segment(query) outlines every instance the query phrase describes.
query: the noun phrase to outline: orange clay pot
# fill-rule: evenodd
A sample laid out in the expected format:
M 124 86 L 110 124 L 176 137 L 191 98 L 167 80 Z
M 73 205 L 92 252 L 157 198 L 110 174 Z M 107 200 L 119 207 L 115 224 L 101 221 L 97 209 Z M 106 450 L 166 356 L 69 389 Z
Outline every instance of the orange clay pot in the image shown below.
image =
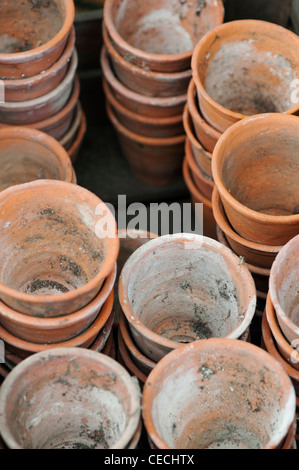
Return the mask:
M 254 314 L 256 305 L 256 292 L 254 282 L 246 266 L 238 264 L 238 258 L 228 249 L 216 241 L 199 235 L 189 234 L 165 235 L 148 242 L 133 253 L 124 266 L 119 281 L 119 301 L 130 328 L 134 340 L 138 348 L 150 359 L 157 362 L 166 354 L 184 343 L 210 337 L 240 338 L 250 324 Z
M 76 162 L 78 156 L 84 141 L 85 136 L 87 129 L 87 121 L 85 113 L 82 111 L 81 117 L 81 121 L 79 129 L 74 141 L 71 145 L 67 150 L 71 160 L 73 164 L 74 163 Z
M 219 140 L 213 153 L 212 166 L 212 171 L 215 184 L 219 192 L 227 217 L 235 231 L 243 238 L 261 244 L 277 246 L 284 245 L 299 232 L 299 213 L 297 213 L 299 194 L 298 176 L 299 172 L 299 162 L 297 150 L 299 130 L 299 122 L 297 116 L 289 116 L 277 113 L 260 115 L 245 119 L 233 125 Z
M 108 35 L 104 24 L 103 29 L 103 37 L 112 65 L 115 74 L 119 80 L 127 87 L 137 93 L 152 97 L 169 97 L 178 96 L 186 94 L 189 82 L 192 76 L 192 72 L 191 69 L 175 73 L 169 73 L 155 72 L 142 68 L 137 67 L 124 59 L 115 49 Z
M 298 290 L 299 268 L 299 235 L 297 235 L 282 248 L 272 266 L 270 274 L 269 287 L 270 297 L 277 316 L 277 320 L 282 331 L 289 343 L 296 342 L 295 346 L 299 346 L 299 294 Z
M 201 194 L 211 201 L 214 187 L 214 183 L 212 178 L 205 174 L 198 165 L 195 159 L 192 151 L 192 147 L 189 139 L 186 139 L 185 148 L 185 154 L 189 168 L 190 168 L 193 180 L 196 186 L 199 190 Z
M 92 301 L 99 292 L 106 277 L 111 273 L 118 255 L 119 247 L 116 222 L 112 214 L 105 204 L 95 195 L 84 188 L 73 184 L 50 180 L 39 181 L 15 186 L 0 192 L 0 221 L 1 233 L 0 237 L 2 249 L 0 256 L 0 297 L 3 302 L 16 311 L 30 315 L 44 317 L 55 317 L 76 312 Z M 104 232 L 100 224 L 108 225 L 109 232 Z
M 82 107 L 80 102 L 78 101 L 74 118 L 69 129 L 65 134 L 59 141 L 62 146 L 66 149 L 68 149 L 72 144 L 76 137 L 80 128 L 82 120 Z
M 66 46 L 60 58 L 48 69 L 37 75 L 30 77 L 21 79 L 9 80 L 4 80 L 4 84 L 5 102 L 22 102 L 38 98 L 49 93 L 61 83 L 67 72 L 69 62 L 75 46 L 75 29 L 72 27 Z
M 212 178 L 212 173 L 211 164 L 212 154 L 204 149 L 197 139 L 194 133 L 194 128 L 189 110 L 187 104 L 186 104 L 183 115 L 183 121 L 184 129 L 192 149 L 192 153 L 195 160 L 200 169 L 207 175 Z
M 122 84 L 117 78 L 112 70 L 105 45 L 103 45 L 101 53 L 101 66 L 103 75 L 111 92 L 116 99 L 120 102 L 128 109 L 140 115 L 144 115 L 149 117 L 166 118 L 182 114 L 187 98 L 187 94 L 165 98 L 155 97 L 151 97 L 136 93 Z
M 212 197 L 212 201 L 213 213 L 217 224 L 224 233 L 227 241 L 232 250 L 238 255 L 243 257 L 245 259 L 246 263 L 269 270 L 271 267 L 277 255 L 282 248 L 282 246 L 272 246 L 249 241 L 239 235 L 233 230 L 225 214 L 219 193 L 215 186 Z
M 299 37 L 287 29 L 272 23 L 255 20 L 241 20 L 226 23 L 217 27 L 206 35 L 196 46 L 192 58 L 192 64 L 193 76 L 197 89 L 199 104 L 204 117 L 218 132 L 223 132 L 236 122 L 250 115 L 266 113 L 280 113 L 295 114 L 299 109 L 299 104 L 292 103 L 292 94 L 294 90 L 292 83 L 299 73 L 299 61 L 296 50 L 299 45 Z
M 193 79 L 191 79 L 189 85 L 187 95 L 187 99 L 188 109 L 190 113 L 194 128 L 196 136 L 200 143 L 208 152 L 212 153 L 214 149 L 217 142 L 222 134 L 211 126 L 202 116 L 198 106 L 198 103 L 195 83 Z
M 222 1 L 206 0 L 201 6 L 197 0 L 189 0 L 185 2 L 172 2 L 168 0 L 153 0 L 147 3 L 143 0 L 127 1 L 117 0 L 119 1 L 106 0 L 104 7 L 104 20 L 107 30 L 116 50 L 129 62 L 139 67 L 156 72 L 171 73 L 179 72 L 190 68 L 192 52 L 199 39 L 216 26 L 224 22 L 224 10 Z
M 106 98 L 115 115 L 119 122 L 129 130 L 140 135 L 153 138 L 168 138 L 182 135 L 184 133 L 184 129 L 182 119 L 182 114 L 175 116 L 163 118 L 151 117 L 143 116 L 129 110 L 116 100 L 110 90 L 104 78 L 103 80 L 103 87 Z
M 141 389 L 146 381 L 147 375 L 142 372 L 132 360 L 132 359 L 120 333 L 120 331 L 118 331 L 118 349 L 119 349 L 118 353 L 120 358 L 121 358 L 119 362 L 126 368 L 131 375 L 137 377 L 140 387 Z
M 294 389 L 288 375 L 271 355 L 254 345 L 236 340 L 214 338 L 196 342 L 173 351 L 160 361 L 149 376 L 143 390 L 142 410 L 145 426 L 149 437 L 157 449 L 274 449 L 282 446 L 295 418 L 296 401 Z
M 129 130 L 120 123 L 111 109 L 110 105 L 107 102 L 107 110 L 108 116 L 117 133 L 122 150 L 133 172 L 137 178 L 147 184 L 158 185 L 167 185 L 179 179 L 181 175 L 181 168 L 184 152 L 185 135 L 168 138 L 152 138 L 139 135 Z
M 70 449 L 98 449 L 102 448 L 119 449 L 126 448 L 134 437 L 140 421 L 140 407 L 139 388 L 126 371 L 114 360 L 103 354 L 78 348 L 57 348 L 50 351 L 44 351 L 25 360 L 13 370 L 2 385 L 0 394 L 1 432 L 6 445 L 12 449 L 48 449 L 63 448 Z
M 73 168 L 67 152 L 63 148 L 55 139 L 37 130 L 23 127 L 9 127 L 0 129 L 0 165 L 1 169 L 0 180 L 0 191 L 12 186 L 41 179 L 61 180 L 69 183 L 73 182 Z
M 75 14 L 74 2 L 67 0 L 54 0 L 50 2 L 40 1 L 33 5 L 31 1 L 27 0 L 15 0 L 13 5 L 9 2 L 2 2 L 0 9 L 0 16 L 1 20 L 0 25 L 1 34 L 0 47 L 0 79 L 17 79 L 34 76 L 51 67 L 53 63 L 57 61 L 62 54 L 66 44 L 73 25 Z

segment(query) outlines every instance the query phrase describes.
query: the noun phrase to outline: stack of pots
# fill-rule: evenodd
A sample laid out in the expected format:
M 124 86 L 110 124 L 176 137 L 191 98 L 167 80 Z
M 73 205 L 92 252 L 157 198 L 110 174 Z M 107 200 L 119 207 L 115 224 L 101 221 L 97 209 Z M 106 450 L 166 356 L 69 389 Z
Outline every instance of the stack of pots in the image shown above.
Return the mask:
M 79 100 L 80 86 L 77 74 L 78 59 L 75 47 L 75 30 L 73 25 L 75 13 L 73 0 L 57 0 L 50 2 L 36 2 L 16 0 L 12 6 L 10 2 L 4 2 L 0 8 L 1 26 L 0 53 L 0 127 L 15 126 L 26 126 L 38 129 L 57 139 L 68 151 L 73 162 L 75 160 L 86 130 L 86 119 Z
M 118 135 L 123 152 L 135 176 L 147 184 L 166 185 L 180 178 L 185 139 L 182 117 L 185 104 L 187 100 L 187 89 L 192 75 L 191 66 L 192 51 L 197 42 L 206 33 L 223 22 L 224 12 L 222 0 L 171 2 L 167 0 L 142 1 L 106 0 L 104 7 L 103 32 L 104 45 L 101 60 L 108 115 Z
M 53 180 L 40 180 L 14 186 L 0 192 L 1 258 L 0 289 L 0 339 L 5 343 L 7 365 L 12 367 L 28 356 L 47 349 L 61 347 L 81 347 L 102 351 L 112 330 L 114 318 L 114 286 L 116 278 L 116 264 L 119 248 L 115 218 L 104 203 L 95 195 L 87 190 L 69 182 Z M 105 212 L 105 221 L 109 226 L 109 233 L 104 232 L 102 221 Z
M 266 113 L 297 114 L 299 107 L 294 82 L 299 72 L 299 60 L 296 51 L 299 46 L 299 37 L 283 27 L 274 24 L 256 20 L 241 20 L 226 23 L 215 28 L 201 39 L 194 50 L 192 58 L 193 77 L 189 86 L 187 104 L 184 115 L 184 128 L 187 136 L 184 169 L 184 175 L 193 201 L 203 203 L 204 207 L 204 221 L 207 232 L 216 231 L 216 225 L 213 217 L 211 197 L 213 188 L 212 157 L 216 144 L 224 132 L 232 125 L 251 115 Z

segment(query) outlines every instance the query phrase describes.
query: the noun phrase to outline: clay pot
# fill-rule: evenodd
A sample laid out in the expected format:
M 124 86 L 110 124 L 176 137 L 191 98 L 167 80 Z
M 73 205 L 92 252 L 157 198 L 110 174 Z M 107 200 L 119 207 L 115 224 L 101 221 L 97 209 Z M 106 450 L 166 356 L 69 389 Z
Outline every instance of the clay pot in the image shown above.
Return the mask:
M 285 245 L 277 256 L 271 268 L 269 284 L 269 293 L 277 316 L 277 320 L 282 331 L 285 336 L 290 343 L 295 342 L 299 342 L 299 294 L 298 290 L 299 268 L 299 234 Z
M 196 89 L 195 83 L 193 79 L 191 79 L 189 85 L 187 95 L 187 101 L 188 107 L 194 127 L 195 133 L 200 143 L 208 152 L 212 153 L 214 149 L 217 142 L 222 134 L 211 126 L 205 120 L 202 116 L 198 106 L 197 94 Z
M 0 192 L 1 253 L 0 258 L 0 299 L 15 311 L 29 315 L 44 317 L 58 317 L 62 311 L 65 315 L 78 311 L 92 301 L 99 292 L 105 278 L 111 273 L 118 255 L 119 243 L 115 219 L 107 206 L 95 195 L 84 188 L 76 185 L 59 181 L 43 180 L 15 186 Z M 102 222 L 109 227 L 106 233 L 101 227 Z
M 151 97 L 136 93 L 122 84 L 117 78 L 112 70 L 106 48 L 104 45 L 101 52 L 101 64 L 102 72 L 110 91 L 117 100 L 123 104 L 128 109 L 140 115 L 144 115 L 149 117 L 166 118 L 182 114 L 187 98 L 186 94 L 166 98 L 156 97 Z
M 81 149 L 87 129 L 87 122 L 85 113 L 82 110 L 81 119 L 81 123 L 77 134 L 72 144 L 68 149 L 68 153 L 73 164 L 77 159 L 78 155 Z
M 256 305 L 256 294 L 254 282 L 246 266 L 238 264 L 239 259 L 228 249 L 216 241 L 199 235 L 189 234 L 165 235 L 148 242 L 133 253 L 124 266 L 119 281 L 119 299 L 122 310 L 129 324 L 132 336 L 138 348 L 149 358 L 156 362 L 169 352 L 185 343 L 208 337 L 240 338 L 250 324 L 254 314 Z
M 23 127 L 9 127 L 0 129 L 0 165 L 1 169 L 0 182 L 0 191 L 15 185 L 29 182 L 40 179 L 45 179 L 60 180 L 71 183 L 73 180 L 73 170 L 71 162 L 67 153 L 59 143 L 51 137 L 39 131 Z
M 210 177 L 201 170 L 197 163 L 195 159 L 192 151 L 192 147 L 189 139 L 186 139 L 185 146 L 185 154 L 188 165 L 191 171 L 192 177 L 194 182 L 196 186 L 199 190 L 201 194 L 211 201 L 214 187 L 214 183 L 212 177 Z
M 256 267 L 266 268 L 268 273 L 277 255 L 282 248 L 282 246 L 272 246 L 249 241 L 239 235 L 233 230 L 226 216 L 220 196 L 220 194 L 215 186 L 212 197 L 212 203 L 213 213 L 217 224 L 224 233 L 227 241 L 232 250 L 238 255 L 243 257 L 246 262 Z
M 129 130 L 140 135 L 153 138 L 168 138 L 182 135 L 184 133 L 184 129 L 182 119 L 182 113 L 181 115 L 163 118 L 149 117 L 141 115 L 129 110 L 116 100 L 110 90 L 104 78 L 103 80 L 103 86 L 105 94 L 109 104 L 112 109 L 114 114 L 120 123 Z
M 282 445 L 294 420 L 296 404 L 294 388 L 288 376 L 280 365 L 266 352 L 254 345 L 236 340 L 215 338 L 207 340 L 198 341 L 171 352 L 159 362 L 148 378 L 143 391 L 143 418 L 148 435 L 157 449 L 246 449 L 275 449 Z
M 59 140 L 60 144 L 66 149 L 67 149 L 71 146 L 77 135 L 81 125 L 82 119 L 82 107 L 79 101 L 78 101 L 74 118 L 71 124 L 71 126 L 64 136 Z
M 189 82 L 192 76 L 192 72 L 191 69 L 174 73 L 153 72 L 144 68 L 140 68 L 135 66 L 123 58 L 114 48 L 104 25 L 103 30 L 103 37 L 112 65 L 115 74 L 119 80 L 121 82 L 127 87 L 137 93 L 152 97 L 169 97 L 178 96 L 186 94 Z
M 204 173 L 210 177 L 212 177 L 212 173 L 211 164 L 212 154 L 206 151 L 198 141 L 194 133 L 194 128 L 187 103 L 184 110 L 183 118 L 183 122 L 184 128 L 192 150 L 193 157 L 199 167 Z
M 72 28 L 75 15 L 74 2 L 67 0 L 59 0 L 52 2 L 40 1 L 34 5 L 30 1 L 15 0 L 13 6 L 8 2 L 2 3 L 0 11 L 1 22 L 0 69 L 0 79 L 17 79 L 34 76 L 51 67 L 61 56 L 65 47 Z
M 120 364 L 121 363 L 131 375 L 137 377 L 140 387 L 142 388 L 147 379 L 147 375 L 144 374 L 137 366 L 132 360 L 121 335 L 119 330 L 118 335 L 118 342 L 119 354 L 121 358 Z
M 192 0 L 187 2 L 171 2 L 167 0 L 154 0 L 147 3 L 142 0 L 132 1 L 121 1 L 106 0 L 104 7 L 104 20 L 107 30 L 116 50 L 130 63 L 148 70 L 166 73 L 174 73 L 190 68 L 192 52 L 199 39 L 216 26 L 224 22 L 224 10 L 222 2 L 218 0 L 214 1 L 210 0 L 206 1 L 201 5 L 196 1 Z
M 284 245 L 299 232 L 299 213 L 296 213 L 299 199 L 299 187 L 298 183 L 299 163 L 297 151 L 299 124 L 297 116 L 289 116 L 277 113 L 260 115 L 245 119 L 233 125 L 219 140 L 213 153 L 212 166 L 213 179 L 218 190 L 228 219 L 234 229 L 241 237 L 257 243 L 276 246 Z
M 25 125 L 35 123 L 39 121 L 44 120 L 58 113 L 67 103 L 72 93 L 74 78 L 77 70 L 78 60 L 75 49 L 69 64 L 68 70 L 64 78 L 58 86 L 48 93 L 37 98 L 26 101 L 16 102 L 8 102 L 0 103 L 0 119 L 4 124 L 21 125 Z
M 192 59 L 193 77 L 196 85 L 199 103 L 204 118 L 219 132 L 223 132 L 236 122 L 248 116 L 265 113 L 281 113 L 294 114 L 299 110 L 299 103 L 294 105 L 292 101 L 293 88 L 291 83 L 297 78 L 299 71 L 299 62 L 296 50 L 299 45 L 299 39 L 297 35 L 282 27 L 268 22 L 253 20 L 242 20 L 226 23 L 217 27 L 206 35 L 195 47 Z
M 167 185 L 179 179 L 181 175 L 181 168 L 184 152 L 185 135 L 168 138 L 152 138 L 139 135 L 129 130 L 120 123 L 113 112 L 109 104 L 107 102 L 107 113 L 110 120 L 116 131 L 123 152 L 130 166 L 132 171 L 137 178 L 147 184 L 158 185 Z
M 12 449 L 33 449 L 60 448 L 75 449 L 100 448 L 121 449 L 129 445 L 138 427 L 140 419 L 140 402 L 138 386 L 124 369 L 114 360 L 103 354 L 78 348 L 59 348 L 40 353 L 29 358 L 16 367 L 2 385 L 0 394 L 1 432 L 5 443 Z

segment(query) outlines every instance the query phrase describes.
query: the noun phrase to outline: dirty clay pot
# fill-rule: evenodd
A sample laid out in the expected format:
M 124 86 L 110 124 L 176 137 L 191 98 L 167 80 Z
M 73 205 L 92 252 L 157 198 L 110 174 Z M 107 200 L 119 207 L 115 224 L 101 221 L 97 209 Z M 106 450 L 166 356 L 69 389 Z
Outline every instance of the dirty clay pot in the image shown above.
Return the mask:
M 299 73 L 299 60 L 296 51 L 299 46 L 299 39 L 297 35 L 285 28 L 268 22 L 253 20 L 242 20 L 231 22 L 218 26 L 204 37 L 196 46 L 192 58 L 193 77 L 196 85 L 199 103 L 203 115 L 210 125 L 222 133 L 236 122 L 248 116 L 266 113 L 282 113 L 293 114 L 299 111 L 299 103 L 293 105 L 292 96 L 294 90 L 292 83 Z
M 72 162 L 73 164 L 76 161 L 79 153 L 83 144 L 85 136 L 87 129 L 87 121 L 85 113 L 82 110 L 81 119 L 81 123 L 77 134 L 75 138 L 75 139 L 71 145 L 67 150 L 69 155 Z
M 0 395 L 0 418 L 2 438 L 10 449 L 44 449 L 48 448 L 87 449 L 99 448 L 122 449 L 129 445 L 138 427 L 140 419 L 140 407 L 139 388 L 120 364 L 103 354 L 78 348 L 59 348 L 37 354 L 24 361 L 13 370 L 2 385 Z
M 280 365 L 265 351 L 254 345 L 236 340 L 213 338 L 192 343 L 170 353 L 159 362 L 148 378 L 143 391 L 143 417 L 147 433 L 157 449 L 214 449 L 274 449 L 280 447 L 284 441 L 294 420 L 296 404 L 295 392 L 289 377 Z
M 50 92 L 59 85 L 64 78 L 67 72 L 68 66 L 75 44 L 75 31 L 73 26 L 64 51 L 60 58 L 48 69 L 39 74 L 28 78 L 9 80 L 4 80 L 4 84 L 5 102 L 20 102 L 35 99 L 44 95 Z
M 191 172 L 193 180 L 196 186 L 202 195 L 211 201 L 212 199 L 212 195 L 214 187 L 214 183 L 212 177 L 204 173 L 198 165 L 195 159 L 192 151 L 192 147 L 189 139 L 186 139 L 185 146 L 185 154 L 189 168 Z
M 188 86 L 192 75 L 191 69 L 184 71 L 173 73 L 152 72 L 146 69 L 137 67 L 124 59 L 114 48 L 104 25 L 103 30 L 103 38 L 110 58 L 112 63 L 112 67 L 117 78 L 127 87 L 137 93 L 152 97 L 170 97 L 183 95 L 187 93 Z
M 213 179 L 218 190 L 228 219 L 234 229 L 241 237 L 257 243 L 276 246 L 284 245 L 292 238 L 299 233 L 299 214 L 298 210 L 299 194 L 298 176 L 299 172 L 298 145 L 299 121 L 297 116 L 291 116 L 276 113 L 259 115 L 245 119 L 235 124 L 228 129 L 219 140 L 213 153 L 212 164 Z
M 119 122 L 129 130 L 140 135 L 153 138 L 168 138 L 182 135 L 184 133 L 184 129 L 182 119 L 182 115 L 167 117 L 164 118 L 150 117 L 138 114 L 129 110 L 114 98 L 113 94 L 110 91 L 106 81 L 103 78 L 103 87 L 106 98 L 114 113 Z
M 194 128 L 195 133 L 197 138 L 204 149 L 211 153 L 212 153 L 218 140 L 221 136 L 223 134 L 213 128 L 209 123 L 207 123 L 201 114 L 198 104 L 196 88 L 193 78 L 190 81 L 187 93 L 187 101 L 188 109 L 190 113 Z
M 60 144 L 66 149 L 68 149 L 72 144 L 75 139 L 77 134 L 78 134 L 81 124 L 82 120 L 82 107 L 80 102 L 78 101 L 74 118 L 71 124 L 71 126 L 64 136 L 59 140 Z
M 196 204 L 203 204 L 202 210 L 203 235 L 217 240 L 216 229 L 216 223 L 213 214 L 211 201 L 206 198 L 200 193 L 193 180 L 191 175 L 191 171 L 188 166 L 187 161 L 185 157 L 183 164 L 183 174 L 184 180 L 190 192 L 191 201 L 194 205 L 196 215 L 201 222 L 201 210 L 197 208 Z
M 72 93 L 74 78 L 77 70 L 78 60 L 76 50 L 74 50 L 69 65 L 68 70 L 63 80 L 52 91 L 37 98 L 26 101 L 16 102 L 8 102 L 0 103 L 0 119 L 2 123 L 17 125 L 25 125 L 35 123 L 39 121 L 44 120 L 58 113 L 67 103 Z
M 185 2 L 175 2 L 167 0 L 153 0 L 149 3 L 142 0 L 133 1 L 111 0 L 106 0 L 104 7 L 104 22 L 110 37 L 117 51 L 129 62 L 137 66 L 153 71 L 167 73 L 179 72 L 190 68 L 192 52 L 199 39 L 216 26 L 223 23 L 224 17 L 224 10 L 222 1 L 206 0 L 201 6 L 197 0 L 189 0 Z
M 130 166 L 132 171 L 138 179 L 148 184 L 155 185 L 166 185 L 178 180 L 181 175 L 181 169 L 184 152 L 185 135 L 168 138 L 153 138 L 142 136 L 130 131 L 119 122 L 108 103 L 107 104 L 107 113 L 109 118 L 117 133 L 122 150 Z
M 73 26 L 75 14 L 74 2 L 67 0 L 54 0 L 48 3 L 44 0 L 40 0 L 33 5 L 31 1 L 27 0 L 14 0 L 13 4 L 10 2 L 2 2 L 0 9 L 0 16 L 1 20 L 0 25 L 1 34 L 0 43 L 0 79 L 17 79 L 34 76 L 51 67 L 53 63 L 57 61 L 62 54 Z
M 69 183 L 73 182 L 73 168 L 69 156 L 63 147 L 53 138 L 37 130 L 24 127 L 10 127 L 0 129 L 0 165 L 1 169 L 0 180 L 0 192 L 8 187 L 41 179 L 61 180 Z
M 118 351 L 119 357 L 122 359 L 119 361 L 126 369 L 131 375 L 137 377 L 140 387 L 141 388 L 142 388 L 147 379 L 147 375 L 143 373 L 133 361 L 125 344 L 121 334 L 120 335 L 120 331 L 118 331 Z
M 238 264 L 239 259 L 228 249 L 214 240 L 199 235 L 189 234 L 165 235 L 148 242 L 133 253 L 124 266 L 119 281 L 119 299 L 122 310 L 128 322 L 134 340 L 137 346 L 147 357 L 156 362 L 169 352 L 185 343 L 208 337 L 240 338 L 250 324 L 254 314 L 256 305 L 256 292 L 254 282 L 246 266 Z
M 0 193 L 0 241 L 2 249 L 0 256 L 0 297 L 3 302 L 16 311 L 30 315 L 44 317 L 58 317 L 62 312 L 66 315 L 78 311 L 92 301 L 99 292 L 106 277 L 111 273 L 118 255 L 119 243 L 115 218 L 105 204 L 95 195 L 86 189 L 74 184 L 50 180 L 40 180 L 33 182 L 8 188 Z M 103 220 L 103 213 L 105 213 L 104 224 L 109 226 L 109 236 L 101 227 Z
M 282 248 L 282 246 L 272 246 L 249 241 L 239 235 L 233 230 L 226 216 L 220 196 L 220 194 L 215 186 L 212 197 L 212 203 L 213 213 L 217 224 L 224 233 L 227 241 L 232 250 L 238 255 L 244 257 L 245 261 L 251 265 L 269 270 L 271 267 L 277 255 Z
M 104 45 L 101 52 L 101 66 L 104 77 L 111 92 L 116 99 L 124 105 L 127 109 L 140 115 L 144 115 L 150 117 L 165 118 L 182 114 L 187 98 L 186 94 L 166 98 L 156 97 L 151 97 L 136 93 L 122 84 L 115 75 L 111 67 L 106 47 Z
M 299 345 L 299 294 L 298 290 L 299 268 L 299 235 L 297 235 L 285 245 L 277 256 L 272 266 L 270 274 L 269 287 L 270 297 L 274 307 L 279 325 L 284 335 L 290 343 L 297 340 Z

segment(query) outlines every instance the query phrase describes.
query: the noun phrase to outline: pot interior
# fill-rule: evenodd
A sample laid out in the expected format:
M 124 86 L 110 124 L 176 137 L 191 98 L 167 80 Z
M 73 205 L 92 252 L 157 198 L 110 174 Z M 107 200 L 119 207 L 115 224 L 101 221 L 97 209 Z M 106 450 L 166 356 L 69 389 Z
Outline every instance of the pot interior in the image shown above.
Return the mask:
M 5 54 L 25 52 L 39 47 L 50 41 L 62 28 L 65 18 L 65 2 L 62 0 L 13 0 L 2 0 L 0 6 L 0 53 L 7 53 Z

